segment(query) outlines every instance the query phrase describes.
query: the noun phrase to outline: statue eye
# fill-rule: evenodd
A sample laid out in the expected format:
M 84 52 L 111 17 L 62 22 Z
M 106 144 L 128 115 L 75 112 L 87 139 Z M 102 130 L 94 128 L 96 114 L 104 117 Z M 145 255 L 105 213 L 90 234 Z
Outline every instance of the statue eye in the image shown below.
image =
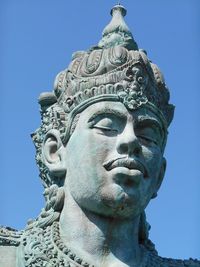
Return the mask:
M 111 135 L 111 134 L 113 135 L 118 133 L 118 129 L 116 124 L 114 120 L 113 122 L 113 119 L 109 118 L 103 118 L 101 119 L 97 122 L 94 124 L 92 128 L 96 129 L 100 132 L 99 133 L 107 135 Z
M 151 137 L 143 135 L 138 135 L 140 136 L 137 136 L 140 141 L 141 139 L 141 142 L 145 145 L 158 145 L 158 141 L 157 141 L 155 137 L 155 139 Z
M 94 128 L 101 129 L 103 131 L 109 131 L 107 132 L 111 131 L 110 132 L 112 131 L 117 132 L 117 130 L 112 128 L 100 126 L 94 126 Z
M 150 127 L 143 127 L 136 129 L 136 134 L 138 138 L 141 142 L 143 144 L 149 146 L 155 146 L 153 145 L 159 146 L 160 144 L 160 135 L 156 127 L 152 127 L 148 126 Z

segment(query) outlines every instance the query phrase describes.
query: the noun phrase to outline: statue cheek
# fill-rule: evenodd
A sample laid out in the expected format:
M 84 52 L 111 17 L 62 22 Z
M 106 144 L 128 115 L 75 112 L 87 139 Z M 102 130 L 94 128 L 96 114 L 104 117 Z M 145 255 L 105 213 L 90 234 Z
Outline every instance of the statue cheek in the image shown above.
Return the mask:
M 90 153 L 90 156 L 97 161 L 104 161 L 106 157 L 110 155 L 111 153 L 115 151 L 116 143 L 116 139 L 114 138 L 109 138 L 104 136 L 98 135 L 97 136 L 91 135 L 88 143 L 88 147 L 87 151 L 91 152 Z
M 160 168 L 162 158 L 162 154 L 159 148 L 149 148 L 143 147 L 142 149 L 143 159 L 147 169 L 150 176 L 156 176 L 160 169 L 159 166 Z

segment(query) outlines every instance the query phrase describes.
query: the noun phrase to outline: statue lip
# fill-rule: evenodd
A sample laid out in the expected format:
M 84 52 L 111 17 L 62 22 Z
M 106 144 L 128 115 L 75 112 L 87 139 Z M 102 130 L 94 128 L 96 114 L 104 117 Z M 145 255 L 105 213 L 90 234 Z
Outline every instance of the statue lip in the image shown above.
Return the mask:
M 108 160 L 107 162 L 103 163 L 104 168 L 108 171 L 109 171 L 115 168 L 122 167 L 129 168 L 127 169 L 134 170 L 138 170 L 143 173 L 143 174 L 145 178 L 149 175 L 147 175 L 147 171 L 143 164 L 137 159 L 124 156 L 125 157 L 115 158 L 117 159 Z

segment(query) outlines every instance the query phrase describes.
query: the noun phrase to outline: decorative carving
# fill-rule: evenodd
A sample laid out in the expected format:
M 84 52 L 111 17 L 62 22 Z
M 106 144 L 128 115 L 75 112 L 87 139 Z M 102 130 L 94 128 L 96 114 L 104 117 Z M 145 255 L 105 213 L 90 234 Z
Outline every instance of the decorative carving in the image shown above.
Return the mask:
M 37 227 L 25 231 L 21 239 L 21 244 L 19 248 L 20 255 L 23 255 L 23 260 L 20 262 L 26 267 L 55 267 L 59 266 L 68 267 L 76 267 L 80 266 L 89 267 L 96 267 L 78 256 L 69 248 L 66 245 L 61 239 L 59 231 L 59 225 L 56 221 L 50 226 L 49 226 L 44 229 Z M 158 256 L 153 249 L 152 251 L 141 245 L 141 248 L 143 252 L 143 260 L 139 267 L 157 267 L 155 266 L 164 267 L 199 267 L 200 265 L 199 261 L 191 259 L 182 261 L 183 260 L 176 260 L 168 258 L 163 258 Z
M 110 47 L 112 48 L 108 50 L 108 57 L 111 64 L 118 66 L 122 64 L 125 64 L 127 62 L 128 56 L 128 51 L 123 47 L 117 46 L 115 47 Z
M 0 227 L 0 246 L 18 246 L 20 244 L 20 240 L 22 233 L 22 231 L 20 232 L 16 230 L 9 227 Z
M 19 232 L 10 228 L 0 228 L 0 246 L 14 247 L 17 260 L 13 266 L 20 267 L 99 267 L 103 266 L 174 267 L 200 267 L 200 261 L 191 259 L 186 261 L 162 258 L 158 254 L 154 245 L 149 238 L 150 225 L 146 222 L 145 209 L 151 198 L 155 197 L 163 179 L 166 163 L 163 154 L 167 137 L 167 129 L 173 117 L 174 106 L 169 103 L 169 92 L 159 68 L 149 60 L 144 50 L 140 50 L 123 18 L 127 12 L 121 5 L 117 5 L 111 10 L 112 20 L 104 30 L 102 39 L 97 46 L 93 47 L 88 51 L 78 51 L 73 55 L 71 63 L 68 68 L 57 75 L 53 92 L 42 93 L 39 98 L 42 124 L 32 135 L 36 150 L 36 161 L 40 170 L 40 175 L 45 189 L 44 194 L 46 205 L 39 215 L 35 220 L 29 220 L 25 230 Z
M 102 55 L 102 51 L 100 50 L 93 50 L 86 58 L 84 63 L 83 61 L 83 65 L 85 62 L 85 67 L 87 75 L 88 74 L 92 74 L 93 76 L 95 72 L 98 68 L 100 64 Z

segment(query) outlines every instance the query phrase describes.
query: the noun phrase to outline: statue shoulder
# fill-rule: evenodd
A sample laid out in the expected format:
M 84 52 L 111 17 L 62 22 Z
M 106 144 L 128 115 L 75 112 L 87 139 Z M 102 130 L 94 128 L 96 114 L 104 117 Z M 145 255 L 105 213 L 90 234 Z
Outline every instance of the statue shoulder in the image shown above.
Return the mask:
M 160 266 L 158 267 L 200 267 L 200 260 L 194 259 L 191 258 L 187 260 L 175 259 L 164 257 L 159 256 L 159 255 L 152 241 L 148 239 L 146 243 L 145 244 L 145 248 L 147 252 L 148 257 L 148 262 L 147 266 L 149 267 L 153 266 L 152 267 Z
M 200 267 L 200 261 L 196 259 L 191 259 L 191 258 L 188 260 L 173 259 L 169 258 L 163 258 L 158 256 L 159 265 L 157 266 L 168 267 Z
M 0 246 L 15 246 L 15 247 L 19 246 L 21 237 L 23 233 L 23 231 L 18 231 L 12 228 L 8 227 L 4 227 L 0 226 Z
M 21 231 L 18 231 L 9 227 L 4 227 L 0 226 L 0 267 L 15 267 L 16 265 L 16 254 L 17 248 L 20 244 L 22 233 Z
M 200 267 L 200 261 L 199 260 L 190 258 L 189 260 L 184 260 L 184 264 L 186 264 L 183 266 L 190 267 Z
M 0 267 L 16 267 L 16 252 L 17 248 L 14 246 L 1 246 L 0 244 Z

